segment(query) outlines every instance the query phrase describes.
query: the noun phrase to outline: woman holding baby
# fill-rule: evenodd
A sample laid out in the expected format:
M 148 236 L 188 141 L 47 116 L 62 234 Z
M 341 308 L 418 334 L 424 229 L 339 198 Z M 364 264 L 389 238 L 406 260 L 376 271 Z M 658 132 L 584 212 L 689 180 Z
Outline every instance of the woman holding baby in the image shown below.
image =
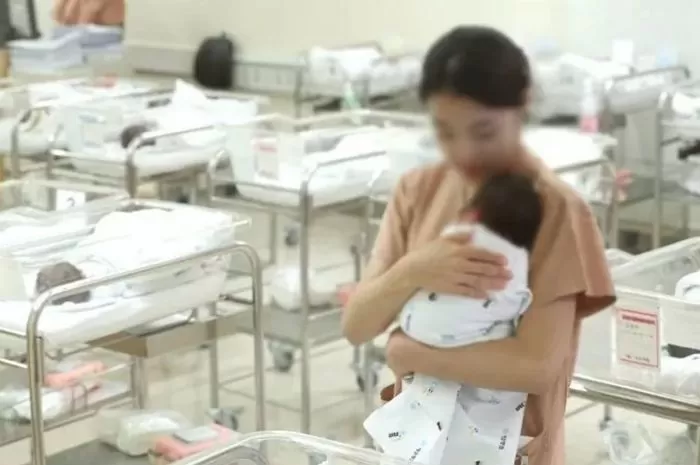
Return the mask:
M 413 372 L 477 387 L 529 393 L 522 434 L 533 439 L 520 451 L 530 465 L 564 465 L 564 417 L 567 395 L 576 356 L 581 320 L 614 303 L 614 290 L 605 258 L 604 245 L 595 219 L 586 202 L 522 145 L 523 124 L 532 83 L 528 61 L 522 50 L 506 36 L 489 27 L 457 27 L 435 42 L 425 58 L 419 92 L 430 113 L 445 161 L 410 172 L 401 179 L 389 203 L 364 277 L 350 301 L 343 322 L 345 336 L 355 345 L 368 342 L 388 329 L 403 306 L 418 289 L 480 298 L 505 286 L 511 275 L 504 257 L 470 246 L 469 236 L 441 237 L 441 231 L 454 219 L 487 175 L 507 170 L 531 176 L 537 185 L 543 208 L 543 217 L 530 259 L 530 284 L 534 301 L 521 319 L 514 337 L 451 349 L 440 349 L 424 346 L 397 330 L 391 334 L 387 347 L 387 362 L 398 380 Z

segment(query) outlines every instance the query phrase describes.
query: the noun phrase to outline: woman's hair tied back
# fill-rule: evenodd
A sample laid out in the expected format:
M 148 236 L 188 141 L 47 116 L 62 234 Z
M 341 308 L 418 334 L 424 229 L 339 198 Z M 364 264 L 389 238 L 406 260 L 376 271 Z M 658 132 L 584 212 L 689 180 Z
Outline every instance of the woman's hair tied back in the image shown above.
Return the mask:
M 517 107 L 526 106 L 531 80 L 530 68 L 526 54 L 512 39 L 496 29 L 485 26 L 457 26 L 439 38 L 431 47 L 425 57 L 419 89 L 419 96 L 423 102 L 438 93 L 448 93 L 471 99 L 486 106 L 498 108 Z

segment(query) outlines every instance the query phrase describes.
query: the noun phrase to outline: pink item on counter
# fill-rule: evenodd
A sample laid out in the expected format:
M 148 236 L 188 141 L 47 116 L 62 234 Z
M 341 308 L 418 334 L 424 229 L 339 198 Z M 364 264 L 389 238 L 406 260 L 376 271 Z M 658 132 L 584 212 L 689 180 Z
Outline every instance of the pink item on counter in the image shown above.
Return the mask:
M 67 371 L 52 372 L 46 375 L 44 381 L 45 386 L 57 389 L 61 389 L 71 387 L 82 383 L 86 377 L 104 372 L 108 369 L 103 362 L 97 361 L 88 361 L 77 366 Z
M 171 435 L 159 437 L 155 442 L 150 453 L 152 463 L 161 464 L 166 464 L 180 460 L 201 452 L 206 450 L 212 447 L 228 441 L 233 438 L 235 432 L 229 429 L 216 424 L 212 424 L 208 426 L 218 434 L 215 438 L 198 442 L 187 443 Z

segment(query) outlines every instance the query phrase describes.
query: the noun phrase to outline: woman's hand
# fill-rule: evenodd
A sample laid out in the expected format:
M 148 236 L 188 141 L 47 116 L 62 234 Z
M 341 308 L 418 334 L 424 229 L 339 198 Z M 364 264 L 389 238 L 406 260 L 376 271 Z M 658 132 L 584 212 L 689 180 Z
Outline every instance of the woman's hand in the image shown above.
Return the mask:
M 395 395 L 401 391 L 401 382 L 405 377 L 414 373 L 414 367 L 411 362 L 417 354 L 421 347 L 421 344 L 412 339 L 399 329 L 396 329 L 389 337 L 385 350 L 386 361 L 388 368 L 390 368 L 396 377 Z
M 503 289 L 512 275 L 508 269 L 505 257 L 501 255 L 470 245 L 470 236 L 465 234 L 439 238 L 406 256 L 410 273 L 419 287 L 431 292 L 454 294 L 477 298 L 487 298 L 488 292 Z

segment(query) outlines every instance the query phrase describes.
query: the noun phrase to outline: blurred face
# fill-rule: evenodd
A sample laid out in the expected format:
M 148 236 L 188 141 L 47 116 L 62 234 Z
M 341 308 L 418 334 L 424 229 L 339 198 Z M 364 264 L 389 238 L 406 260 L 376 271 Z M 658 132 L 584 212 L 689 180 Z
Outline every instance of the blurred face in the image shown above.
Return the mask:
M 518 108 L 512 109 L 489 108 L 469 99 L 446 93 L 430 97 L 427 102 L 428 108 L 431 115 L 437 140 L 447 161 L 464 175 L 471 178 L 512 166 L 516 163 L 521 155 L 521 144 L 522 110 Z

